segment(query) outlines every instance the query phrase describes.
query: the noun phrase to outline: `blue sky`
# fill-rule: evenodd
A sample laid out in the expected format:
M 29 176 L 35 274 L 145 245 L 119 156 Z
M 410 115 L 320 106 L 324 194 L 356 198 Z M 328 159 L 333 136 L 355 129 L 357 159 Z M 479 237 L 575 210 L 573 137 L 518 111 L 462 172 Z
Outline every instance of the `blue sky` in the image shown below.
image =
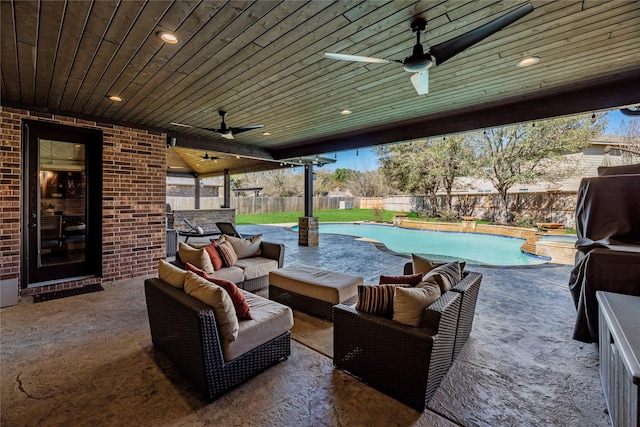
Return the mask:
M 369 171 L 376 170 L 379 166 L 376 155 L 368 148 L 347 151 L 335 153 L 326 153 L 325 157 L 334 157 L 334 154 L 338 154 L 336 163 L 324 166 L 323 170 L 334 170 L 337 168 L 344 168 L 365 171 Z M 624 116 L 618 109 L 608 112 L 608 124 L 605 130 L 605 134 L 617 134 L 622 120 L 630 121 L 631 117 Z

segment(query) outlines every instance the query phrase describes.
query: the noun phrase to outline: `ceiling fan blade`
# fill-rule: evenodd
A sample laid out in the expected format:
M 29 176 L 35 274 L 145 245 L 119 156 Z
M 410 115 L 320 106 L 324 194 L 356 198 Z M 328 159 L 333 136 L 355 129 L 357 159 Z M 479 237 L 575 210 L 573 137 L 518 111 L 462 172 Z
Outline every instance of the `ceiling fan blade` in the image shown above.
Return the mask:
M 262 128 L 265 126 L 263 125 L 256 125 L 252 126 L 248 126 L 234 127 L 230 127 L 231 132 L 235 134 L 238 133 L 244 132 L 250 130 Z
M 209 128 L 200 128 L 202 129 L 213 132 L 224 138 L 229 139 L 234 139 L 232 130 L 228 128 L 223 129 Z
M 411 78 L 410 77 L 411 82 L 419 95 L 426 95 L 428 92 L 429 81 L 428 70 L 429 69 L 413 74 Z
M 170 126 L 171 125 L 182 127 L 191 128 L 192 126 L 180 123 L 174 122 L 170 122 Z
M 392 61 L 384 59 L 368 57 L 352 55 L 332 53 L 324 53 L 325 58 L 331 59 L 353 61 L 359 62 L 374 63 L 388 63 Z
M 534 10 L 534 8 L 529 2 L 518 8 L 490 22 L 457 37 L 430 47 L 429 54 L 434 57 L 436 61 L 436 65 L 439 65 L 471 46 L 481 41 L 518 20 Z

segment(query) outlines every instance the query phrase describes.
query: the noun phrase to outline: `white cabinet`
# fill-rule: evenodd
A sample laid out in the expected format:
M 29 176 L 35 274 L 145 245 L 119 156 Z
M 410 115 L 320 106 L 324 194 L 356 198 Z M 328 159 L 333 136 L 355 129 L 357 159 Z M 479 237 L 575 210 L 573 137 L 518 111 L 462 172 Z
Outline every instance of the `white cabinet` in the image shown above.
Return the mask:
M 640 427 L 639 411 L 640 363 L 640 297 L 608 292 L 598 291 L 596 295 L 599 306 L 599 334 L 600 372 L 612 426 L 617 427 Z

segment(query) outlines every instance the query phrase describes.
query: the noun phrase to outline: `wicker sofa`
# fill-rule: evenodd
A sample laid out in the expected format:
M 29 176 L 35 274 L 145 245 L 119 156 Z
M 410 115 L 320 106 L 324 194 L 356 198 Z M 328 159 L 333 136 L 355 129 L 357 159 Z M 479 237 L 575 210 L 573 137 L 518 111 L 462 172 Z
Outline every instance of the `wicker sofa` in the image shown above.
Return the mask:
M 293 324 L 293 315 L 288 307 L 242 290 L 252 310 L 253 320 L 242 321 L 238 338 L 233 344 L 235 348 L 229 351 L 229 343 L 222 340 L 213 308 L 179 289 L 158 278 L 151 278 L 144 281 L 146 301 L 152 341 L 196 386 L 208 400 L 214 400 L 231 388 L 243 382 L 290 355 L 290 329 Z M 229 356 L 230 351 L 235 354 Z
M 465 272 L 461 281 L 425 309 L 421 327 L 407 326 L 385 317 L 357 311 L 354 306 L 334 305 L 334 366 L 346 371 L 384 393 L 421 412 L 431 398 L 468 337 L 471 330 L 482 275 L 474 272 Z M 405 272 L 410 272 L 411 264 L 405 267 Z
M 269 283 L 269 272 L 283 267 L 285 250 L 284 245 L 270 242 L 260 241 L 260 256 L 241 259 L 232 267 L 224 267 L 217 271 L 208 275 L 211 277 L 228 280 L 233 282 L 242 289 L 252 292 L 268 287 Z M 185 265 L 182 261 L 178 253 L 176 253 L 176 258 L 173 264 L 181 268 L 185 269 Z M 192 247 L 199 248 L 206 246 L 206 244 L 191 244 Z

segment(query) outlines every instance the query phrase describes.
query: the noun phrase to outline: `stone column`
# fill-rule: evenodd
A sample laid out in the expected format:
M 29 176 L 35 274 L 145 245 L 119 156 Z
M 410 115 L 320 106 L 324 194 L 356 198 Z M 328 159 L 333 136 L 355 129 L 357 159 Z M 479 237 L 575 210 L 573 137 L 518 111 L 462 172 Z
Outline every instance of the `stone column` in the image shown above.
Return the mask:
M 299 217 L 299 246 L 318 246 L 318 217 Z

